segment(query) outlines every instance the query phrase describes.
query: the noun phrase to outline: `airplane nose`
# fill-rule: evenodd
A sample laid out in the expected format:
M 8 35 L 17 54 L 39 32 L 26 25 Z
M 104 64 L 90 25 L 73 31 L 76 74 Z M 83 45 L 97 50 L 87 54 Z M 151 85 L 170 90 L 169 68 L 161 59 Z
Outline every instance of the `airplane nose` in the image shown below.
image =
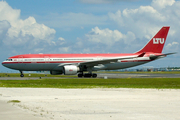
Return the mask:
M 6 63 L 6 62 L 3 61 L 1 64 L 5 67 L 8 67 Z
M 5 66 L 5 63 L 4 62 L 0 63 L 4 66 Z
M 1 64 L 5 67 L 12 69 L 17 69 L 17 65 L 16 67 L 13 63 L 12 65 L 11 62 L 5 61 L 4 60 Z

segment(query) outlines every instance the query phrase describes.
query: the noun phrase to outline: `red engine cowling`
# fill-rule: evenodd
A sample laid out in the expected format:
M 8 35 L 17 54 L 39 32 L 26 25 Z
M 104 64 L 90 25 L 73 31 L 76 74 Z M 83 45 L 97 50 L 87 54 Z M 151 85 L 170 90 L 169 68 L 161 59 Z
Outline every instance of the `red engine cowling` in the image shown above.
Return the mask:
M 72 65 L 66 65 L 68 66 L 64 66 L 64 74 L 67 75 L 74 75 L 78 73 L 79 69 L 79 67 Z

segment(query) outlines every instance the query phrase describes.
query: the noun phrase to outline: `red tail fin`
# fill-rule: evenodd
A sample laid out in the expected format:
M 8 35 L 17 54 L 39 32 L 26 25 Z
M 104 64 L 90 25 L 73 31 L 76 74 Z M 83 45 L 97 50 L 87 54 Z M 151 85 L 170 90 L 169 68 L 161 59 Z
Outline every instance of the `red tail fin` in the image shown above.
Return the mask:
M 162 27 L 160 31 L 148 42 L 144 48 L 137 52 L 137 53 L 150 52 L 157 53 L 161 53 L 163 49 L 164 45 L 165 44 L 167 35 L 170 27 L 168 26 L 166 27 Z

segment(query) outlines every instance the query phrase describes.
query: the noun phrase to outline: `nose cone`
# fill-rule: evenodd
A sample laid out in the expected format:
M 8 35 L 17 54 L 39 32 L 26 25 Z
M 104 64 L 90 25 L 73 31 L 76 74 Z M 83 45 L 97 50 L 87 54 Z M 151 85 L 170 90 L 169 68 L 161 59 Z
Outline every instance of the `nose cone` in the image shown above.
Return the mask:
M 4 67 L 11 68 L 13 66 L 7 61 L 3 61 L 2 64 Z
M 4 60 L 1 64 L 5 67 L 7 67 L 7 64 Z
M 3 61 L 2 64 L 3 66 L 11 69 L 16 69 L 14 70 L 18 69 L 18 66 L 12 62 L 8 61 Z

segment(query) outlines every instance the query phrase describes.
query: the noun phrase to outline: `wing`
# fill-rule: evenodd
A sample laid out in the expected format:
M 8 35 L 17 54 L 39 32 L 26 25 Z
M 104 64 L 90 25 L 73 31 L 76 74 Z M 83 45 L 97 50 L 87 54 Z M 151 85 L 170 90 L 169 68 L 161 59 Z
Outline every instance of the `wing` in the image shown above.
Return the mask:
M 138 55 L 129 56 L 123 57 L 119 57 L 107 59 L 103 59 L 90 61 L 83 62 L 77 63 L 66 63 L 58 65 L 54 70 L 59 69 L 59 68 L 67 65 L 71 65 L 82 66 L 91 67 L 95 66 L 99 64 L 106 64 L 116 62 L 118 62 L 118 60 L 131 59 L 139 57 L 143 57 L 145 55 L 145 51 L 144 53 L 142 53 Z
M 140 53 L 142 54 L 131 56 L 121 57 L 106 59 L 96 60 L 92 61 L 88 61 L 79 63 L 78 66 L 79 66 L 83 65 L 81 66 L 85 65 L 86 67 L 90 67 L 95 66 L 99 64 L 106 64 L 116 62 L 118 62 L 118 60 L 131 59 L 139 57 L 142 57 L 146 54 L 144 53 Z

